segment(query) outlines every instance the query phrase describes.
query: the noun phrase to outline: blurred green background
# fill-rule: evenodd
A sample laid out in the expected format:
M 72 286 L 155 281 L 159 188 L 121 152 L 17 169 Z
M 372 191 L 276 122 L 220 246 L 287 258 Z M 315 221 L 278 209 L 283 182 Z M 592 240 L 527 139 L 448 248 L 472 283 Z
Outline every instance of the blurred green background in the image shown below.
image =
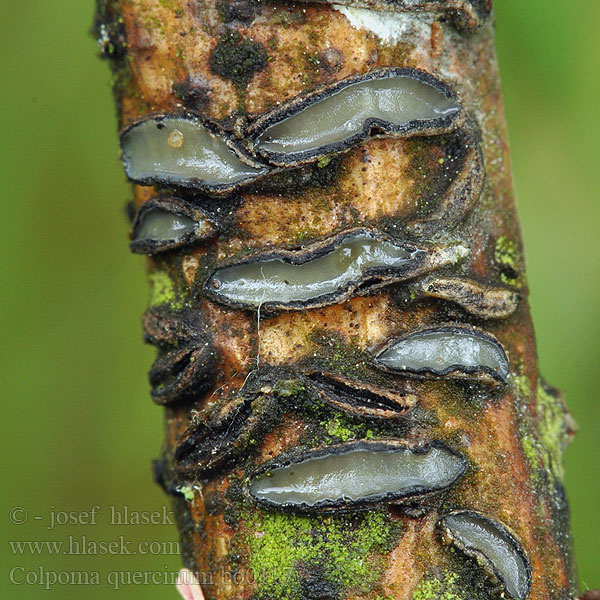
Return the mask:
M 5 598 L 177 598 L 171 585 L 135 585 L 120 578 L 133 571 L 161 576 L 179 568 L 180 559 L 161 543 L 177 539 L 173 525 L 111 525 L 109 508 L 160 511 L 166 500 L 151 480 L 149 462 L 158 452 L 161 439 L 161 410 L 149 401 L 145 374 L 154 353 L 141 343 L 140 316 L 147 302 L 143 260 L 128 253 L 123 206 L 129 194 L 118 159 L 116 125 L 107 64 L 98 60 L 94 42 L 88 35 L 93 9 L 92 0 L 29 0 L 3 3 L 0 23 L 3 141 L 0 156 L 3 207 L 2 244 L 2 377 L 4 470 L 2 532 L 4 537 L 2 587 Z M 599 586 L 600 404 L 598 399 L 600 344 L 600 255 L 598 248 L 600 225 L 598 127 L 600 3 L 583 0 L 550 3 L 546 0 L 497 0 L 498 44 L 520 210 L 526 245 L 533 312 L 539 344 L 541 368 L 549 382 L 564 389 L 581 430 L 567 454 L 567 489 L 571 500 L 576 549 L 582 585 Z M 67 540 L 70 534 L 81 546 L 83 534 L 91 541 L 130 540 L 127 549 L 138 554 L 92 555 L 89 544 L 80 555 L 50 555 L 46 548 L 37 555 L 10 546 L 6 541 Z M 43 584 L 60 571 L 97 571 L 102 582 L 112 573 L 113 585 L 57 585 L 46 591 Z M 95 525 L 51 523 L 51 512 L 88 512 L 95 505 L 101 506 Z M 27 572 L 30 583 L 9 584 L 8 571 L 16 566 L 12 579 L 23 583 Z M 143 540 L 155 542 L 152 548 L 135 548 Z M 13 507 L 24 507 L 25 512 L 8 513 Z

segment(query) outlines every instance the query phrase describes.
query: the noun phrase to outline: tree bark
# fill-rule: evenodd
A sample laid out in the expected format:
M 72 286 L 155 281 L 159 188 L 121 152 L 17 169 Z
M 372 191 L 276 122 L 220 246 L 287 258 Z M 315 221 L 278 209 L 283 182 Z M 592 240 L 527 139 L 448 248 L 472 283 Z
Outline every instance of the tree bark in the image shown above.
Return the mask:
M 573 598 L 577 588 L 567 503 L 562 483 L 562 451 L 575 429 L 560 394 L 539 378 L 519 225 L 516 217 L 507 140 L 493 39 L 493 18 L 487 0 L 312 3 L 262 2 L 251 0 L 99 0 L 96 29 L 101 47 L 113 66 L 122 142 L 142 120 L 154 117 L 158 130 L 172 117 L 207 128 L 214 140 L 227 140 L 233 153 L 254 174 L 224 188 L 201 179 L 132 174 L 133 154 L 124 156 L 135 194 L 133 249 L 150 254 L 151 302 L 144 319 L 145 337 L 159 349 L 150 374 L 153 399 L 165 407 L 165 440 L 161 457 L 154 463 L 157 480 L 173 498 L 186 566 L 196 573 L 208 599 L 337 599 L 390 600 L 526 598 L 540 600 Z M 350 142 L 315 153 L 278 157 L 261 151 L 260 131 L 318 98 L 335 100 L 336 83 L 368 82 L 396 77 L 431 86 L 458 108 L 451 118 L 398 128 L 375 122 Z M 292 470 L 324 456 L 340 457 L 360 451 L 418 461 L 437 452 L 462 460 L 464 469 L 448 485 L 421 484 L 407 492 L 384 490 L 355 499 L 325 490 L 322 499 L 298 504 L 259 497 L 253 484 Z M 333 292 L 299 300 L 233 301 L 223 281 L 229 265 L 306 264 L 316 282 L 323 272 L 310 265 L 356 239 L 358 249 L 386 244 L 407 258 L 409 266 L 368 271 Z M 196 227 L 178 242 L 140 234 L 150 210 L 177 215 Z M 410 349 L 417 366 L 385 362 L 385 351 L 396 346 Z M 469 364 L 460 340 L 492 355 Z M 179 151 L 191 139 L 179 130 L 169 135 L 168 147 Z M 442 366 L 425 365 L 411 340 Z M 480 537 L 464 532 L 468 518 L 479 524 Z M 317 492 L 326 484 L 310 479 Z

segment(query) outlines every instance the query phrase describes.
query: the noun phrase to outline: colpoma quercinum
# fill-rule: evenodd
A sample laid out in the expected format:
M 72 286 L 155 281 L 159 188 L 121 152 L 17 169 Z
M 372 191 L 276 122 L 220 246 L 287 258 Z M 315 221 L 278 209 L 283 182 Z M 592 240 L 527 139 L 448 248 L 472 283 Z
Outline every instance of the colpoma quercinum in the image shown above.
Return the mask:
M 351 0 L 289 3 L 248 0 L 99 0 L 99 32 L 118 31 L 121 51 L 108 54 L 117 75 L 122 157 L 135 194 L 131 250 L 147 255 L 154 288 L 144 322 L 146 339 L 158 348 L 150 374 L 153 399 L 166 410 L 165 440 L 154 477 L 173 498 L 180 531 L 184 565 L 200 576 L 207 600 L 562 600 L 572 598 L 576 587 L 560 458 L 571 429 L 562 399 L 540 383 L 497 75 L 489 0 Z

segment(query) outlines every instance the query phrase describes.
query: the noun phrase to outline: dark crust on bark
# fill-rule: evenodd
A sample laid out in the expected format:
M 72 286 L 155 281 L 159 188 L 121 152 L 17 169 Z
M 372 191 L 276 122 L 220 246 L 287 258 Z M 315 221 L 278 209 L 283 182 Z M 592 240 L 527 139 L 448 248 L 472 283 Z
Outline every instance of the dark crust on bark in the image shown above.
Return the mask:
M 366 295 L 383 286 L 417 277 L 440 266 L 428 261 L 439 248 L 425 249 L 410 243 L 401 243 L 380 232 L 363 228 L 351 229 L 311 244 L 307 247 L 296 251 L 283 249 L 265 253 L 257 253 L 251 257 L 239 262 L 233 261 L 223 263 L 209 275 L 204 288 L 207 295 L 220 303 L 237 308 L 256 310 L 256 306 L 228 299 L 218 292 L 211 284 L 213 278 L 220 269 L 274 259 L 278 259 L 293 265 L 299 265 L 324 256 L 333 251 L 347 239 L 361 233 L 373 239 L 389 242 L 414 254 L 411 263 L 401 267 L 373 267 L 365 270 L 359 280 L 347 284 L 334 293 L 322 295 L 309 301 L 292 301 L 288 303 L 265 302 L 260 305 L 262 311 L 269 315 L 279 311 L 292 311 L 318 307 L 341 302 L 355 295 Z
M 528 587 L 527 596 L 531 588 L 532 581 L 531 568 L 529 561 L 521 545 L 513 534 L 503 524 L 480 513 L 468 510 L 459 510 L 445 515 L 439 520 L 437 525 L 442 533 L 442 538 L 446 543 L 450 543 L 456 547 L 469 557 L 473 558 L 483 567 L 485 571 L 492 575 L 505 586 L 504 580 L 491 560 L 480 550 L 467 546 L 460 541 L 456 539 L 452 531 L 445 523 L 445 517 L 467 515 L 485 521 L 498 530 L 501 535 L 506 538 L 513 548 L 523 561 L 527 573 Z
M 505 386 L 508 380 L 509 371 L 503 376 L 492 368 L 484 366 L 469 367 L 460 365 L 452 365 L 441 371 L 426 368 L 418 370 L 400 370 L 390 368 L 379 362 L 379 356 L 398 342 L 406 340 L 418 335 L 431 332 L 466 333 L 493 343 L 501 352 L 506 361 L 507 369 L 510 369 L 508 358 L 501 344 L 490 334 L 465 324 L 460 326 L 450 325 L 420 328 L 391 339 L 381 348 L 377 352 L 375 359 L 375 364 L 382 369 L 393 373 L 418 377 L 431 378 L 442 378 L 446 377 L 472 380 L 494 386 Z
M 208 224 L 208 230 L 204 232 L 197 230 L 184 234 L 179 240 L 154 240 L 144 239 L 130 241 L 130 249 L 135 253 L 151 255 L 194 243 L 198 241 L 207 239 L 213 235 L 216 230 L 213 223 L 205 212 L 197 206 L 191 204 L 182 199 L 167 195 L 160 195 L 143 203 L 137 212 L 133 224 L 132 238 L 135 232 L 145 214 L 152 210 L 157 210 L 187 217 L 194 221 L 198 225 L 202 220 Z
M 448 489 L 459 479 L 464 475 L 467 469 L 467 462 L 461 454 L 450 448 L 443 442 L 436 440 L 422 444 L 413 444 L 395 440 L 369 442 L 363 441 L 345 443 L 318 449 L 310 452 L 305 452 L 282 459 L 278 457 L 263 465 L 250 475 L 251 479 L 259 476 L 274 469 L 290 466 L 315 458 L 337 454 L 343 454 L 356 450 L 385 451 L 393 450 L 406 451 L 419 455 L 425 454 L 432 448 L 442 450 L 460 459 L 462 463 L 459 473 L 451 483 L 443 487 L 426 489 L 421 486 L 415 486 L 407 491 L 369 496 L 356 501 L 341 500 L 319 502 L 313 505 L 281 504 L 262 499 L 254 498 L 248 488 L 247 493 L 257 503 L 280 510 L 295 512 L 333 512 L 355 510 L 382 503 L 389 503 L 400 504 L 405 501 L 412 502 L 418 499 L 424 499 Z
M 279 167 L 294 166 L 316 161 L 323 156 L 339 153 L 349 149 L 377 132 L 381 133 L 388 137 L 395 136 L 406 138 L 414 136 L 437 135 L 450 132 L 460 125 L 462 114 L 461 106 L 455 93 L 448 87 L 432 75 L 424 71 L 411 68 L 393 68 L 389 69 L 378 69 L 363 75 L 346 78 L 297 97 L 260 117 L 244 131 L 244 136 L 249 138 L 248 151 Z M 324 145 L 315 149 L 292 153 L 274 153 L 258 148 L 258 138 L 271 126 L 287 119 L 314 104 L 353 84 L 392 77 L 409 77 L 432 86 L 442 93 L 447 98 L 455 101 L 458 109 L 454 114 L 436 119 L 416 120 L 400 125 L 396 125 L 376 118 L 369 118 L 364 121 L 361 131 L 342 141 Z
M 211 387 L 215 376 L 216 353 L 213 347 L 211 337 L 199 314 L 191 310 L 184 310 L 176 312 L 152 308 L 144 315 L 143 322 L 145 333 L 145 341 L 157 346 L 164 353 L 156 358 L 149 372 L 149 379 L 152 387 L 151 394 L 154 401 L 159 404 L 170 404 L 192 399 Z
M 152 461 L 152 472 L 155 483 L 158 484 L 167 495 L 175 497 L 180 497 L 183 495 L 180 489 L 180 487 L 175 476 L 175 472 L 169 464 L 169 462 L 166 457 L 160 455 L 160 457 Z

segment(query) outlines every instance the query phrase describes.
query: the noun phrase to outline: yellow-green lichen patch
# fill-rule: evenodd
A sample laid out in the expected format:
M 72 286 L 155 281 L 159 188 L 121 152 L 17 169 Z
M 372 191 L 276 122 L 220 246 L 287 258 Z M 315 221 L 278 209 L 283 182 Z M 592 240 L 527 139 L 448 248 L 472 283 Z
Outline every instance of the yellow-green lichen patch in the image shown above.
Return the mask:
M 537 391 L 538 432 L 540 441 L 546 452 L 548 457 L 549 466 L 555 476 L 562 480 L 564 473 L 562 461 L 563 452 L 568 442 L 568 434 L 565 419 L 566 408 L 559 394 L 555 395 L 548 392 L 540 382 Z
M 562 461 L 562 455 L 568 441 L 568 433 L 565 418 L 566 408 L 559 394 L 553 395 L 542 384 L 538 382 L 537 392 L 535 421 L 533 424 L 523 423 L 521 427 L 521 444 L 523 451 L 531 470 L 531 478 L 534 483 L 541 483 L 541 474 L 545 472 L 547 481 L 553 486 L 556 479 L 562 481 L 564 473 Z
M 520 400 L 524 403 L 528 402 L 531 394 L 531 386 L 529 378 L 525 374 L 519 373 L 513 373 L 511 376 L 511 381 L 518 395 Z
M 501 235 L 496 241 L 494 252 L 494 259 L 500 271 L 501 280 L 506 284 L 521 287 L 524 283 L 523 266 L 523 257 L 517 241 Z
M 256 598 L 275 600 L 295 600 L 301 596 L 302 573 L 314 571 L 311 576 L 317 576 L 336 588 L 350 589 L 362 594 L 375 590 L 383 568 L 381 554 L 390 550 L 400 532 L 400 526 L 392 522 L 384 511 L 375 511 L 353 516 L 329 517 L 313 517 L 274 512 L 257 512 L 248 524 L 249 533 L 246 540 L 248 550 L 249 568 L 257 584 Z
M 176 294 L 174 284 L 171 278 L 166 272 L 158 270 L 149 273 L 150 291 L 150 295 L 149 306 L 155 306 L 163 304 L 167 304 L 174 308 L 181 308 L 183 304 Z

